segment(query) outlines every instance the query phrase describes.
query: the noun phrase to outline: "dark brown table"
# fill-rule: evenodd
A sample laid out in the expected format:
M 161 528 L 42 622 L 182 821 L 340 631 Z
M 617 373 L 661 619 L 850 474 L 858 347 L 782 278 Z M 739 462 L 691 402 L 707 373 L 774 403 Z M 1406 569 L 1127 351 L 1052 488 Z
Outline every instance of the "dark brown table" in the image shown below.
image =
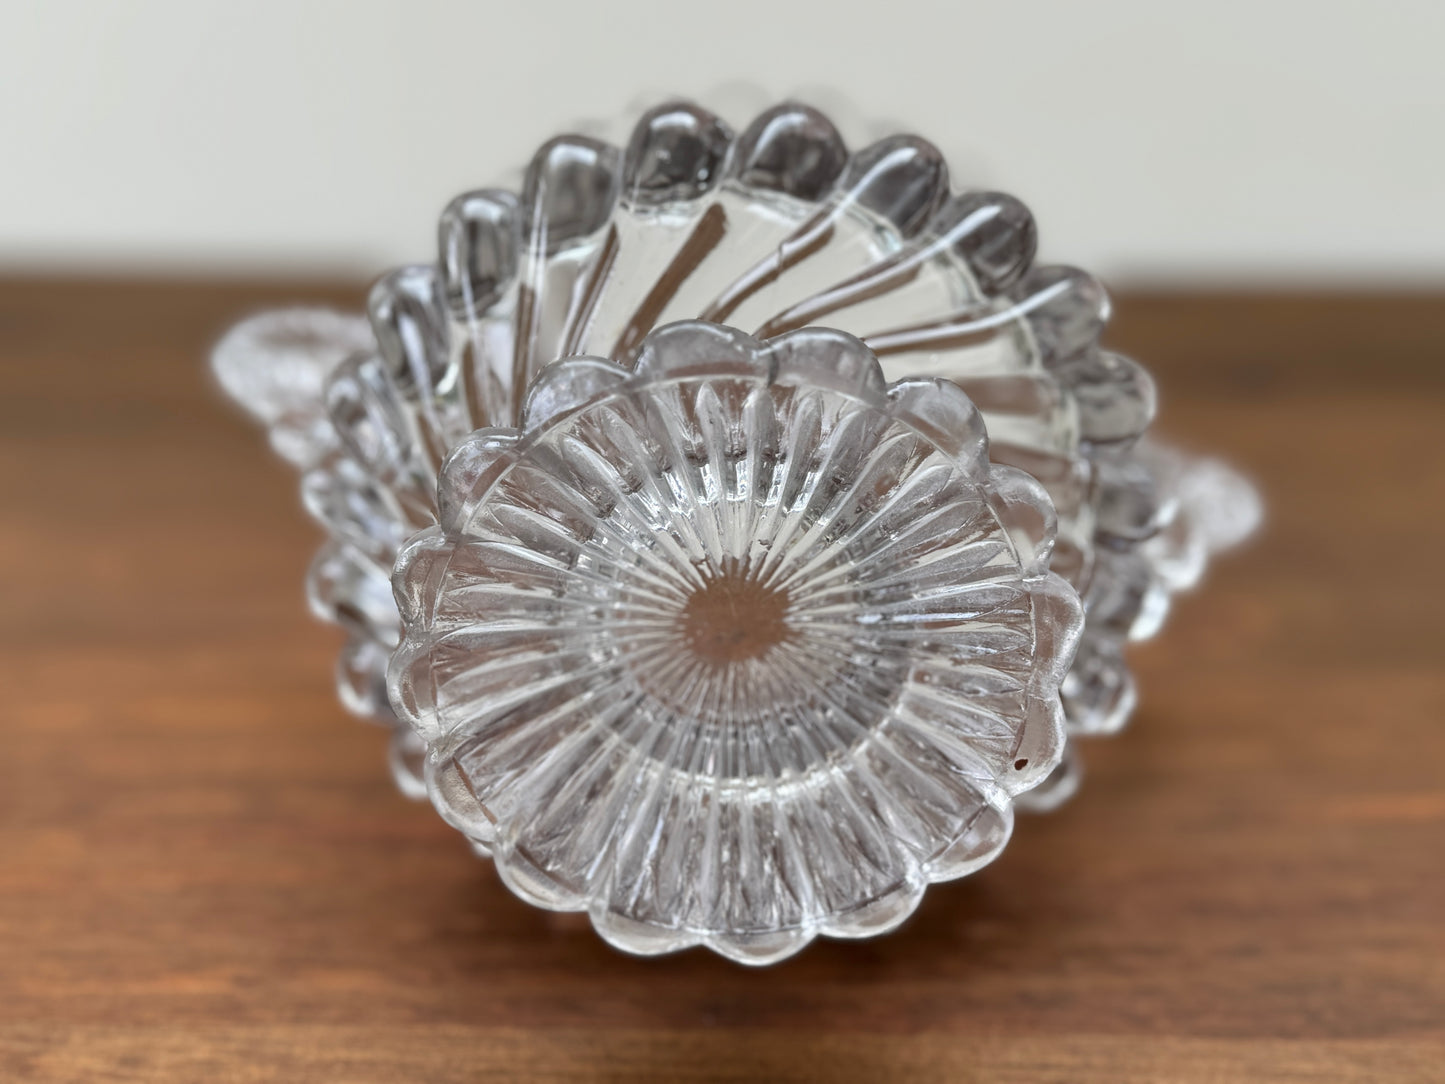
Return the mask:
M 1163 639 L 1135 652 L 1144 702 L 1129 733 L 1086 749 L 1090 778 L 1061 815 L 1024 820 L 1001 860 L 964 882 L 935 889 L 901 932 L 866 944 L 819 943 L 777 969 L 748 971 L 701 952 L 647 962 L 616 954 L 580 924 L 520 904 L 431 812 L 396 795 L 383 770 L 383 733 L 344 716 L 329 688 L 336 634 L 305 616 L 299 581 L 318 534 L 298 509 L 292 475 L 218 399 L 201 365 L 208 342 L 236 315 L 289 298 L 357 304 L 359 286 L 10 280 L 0 286 L 0 1079 L 81 1081 L 662 1080 L 1315 1081 L 1445 1080 L 1445 511 L 1445 298 L 1438 296 L 1122 296 L 1110 342 L 1154 365 L 1164 394 L 1163 429 L 1184 442 L 1227 452 L 1260 480 L 1270 504 L 1268 530 L 1253 548 L 1221 563 L 1204 592 L 1180 602 Z

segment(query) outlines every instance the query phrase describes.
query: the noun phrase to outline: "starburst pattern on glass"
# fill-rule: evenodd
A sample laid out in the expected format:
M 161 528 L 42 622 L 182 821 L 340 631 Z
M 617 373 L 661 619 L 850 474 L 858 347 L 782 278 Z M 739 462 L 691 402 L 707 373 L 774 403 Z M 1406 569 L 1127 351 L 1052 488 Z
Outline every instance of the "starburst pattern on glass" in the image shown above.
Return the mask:
M 989 463 L 982 417 L 956 386 L 927 378 L 888 385 L 865 345 L 842 332 L 810 328 L 762 343 L 726 326 L 683 321 L 650 334 L 632 371 L 600 359 L 568 359 L 546 370 L 532 389 L 520 430 L 482 429 L 452 451 L 441 476 L 441 524 L 416 536 L 401 553 L 393 579 L 406 633 L 391 666 L 393 704 L 427 742 L 430 794 L 447 820 L 492 852 L 508 885 L 548 909 L 587 910 L 602 936 L 628 951 L 654 954 L 702 943 L 737 960 L 763 964 L 794 952 L 814 936 L 864 937 L 891 928 L 914 909 L 927 883 L 965 875 L 993 859 L 1009 837 L 1013 797 L 1049 775 L 1066 741 L 1058 689 L 1084 618 L 1075 591 L 1048 569 L 1055 519 L 1045 490 L 1025 472 Z

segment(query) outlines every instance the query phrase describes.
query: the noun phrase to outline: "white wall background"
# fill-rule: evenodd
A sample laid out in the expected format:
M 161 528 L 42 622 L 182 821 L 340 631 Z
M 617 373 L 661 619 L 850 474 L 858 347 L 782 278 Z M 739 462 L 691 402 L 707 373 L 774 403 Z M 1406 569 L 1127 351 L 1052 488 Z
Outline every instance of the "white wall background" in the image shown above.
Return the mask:
M 778 93 L 820 84 L 839 87 L 869 116 L 902 120 L 948 149 L 962 180 L 1013 190 L 1036 210 L 1046 256 L 1090 266 L 1117 280 L 1445 282 L 1445 0 L 872 0 L 714 0 L 706 5 L 635 0 L 469 2 L 465 0 L 0 0 L 0 269 L 178 269 L 363 273 L 430 254 L 435 214 L 452 194 L 502 177 L 544 137 L 580 117 L 615 115 L 644 92 L 700 94 L 730 80 L 752 81 Z

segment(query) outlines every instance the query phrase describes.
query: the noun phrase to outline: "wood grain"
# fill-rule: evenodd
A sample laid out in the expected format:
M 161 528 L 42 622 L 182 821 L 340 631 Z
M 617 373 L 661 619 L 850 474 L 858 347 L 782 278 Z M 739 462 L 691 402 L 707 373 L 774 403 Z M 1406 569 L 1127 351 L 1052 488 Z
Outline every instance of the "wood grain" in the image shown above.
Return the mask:
M 1112 343 L 1151 362 L 1161 378 L 1164 430 L 1186 443 L 1226 452 L 1262 482 L 1271 512 L 1263 539 L 1219 566 L 1205 591 L 1180 602 L 1164 638 L 1136 652 L 1144 703 L 1128 734 L 1086 748 L 1090 778 L 1061 815 L 1023 821 L 1003 858 L 978 876 L 934 890 L 900 933 L 865 944 L 822 943 L 762 974 L 698 952 L 649 962 L 617 955 L 580 924 L 518 903 L 431 812 L 396 795 L 382 770 L 383 734 L 343 716 L 328 686 L 337 634 L 305 617 L 298 586 L 318 533 L 298 511 L 292 475 L 219 400 L 200 365 L 207 345 L 234 316 L 288 298 L 358 303 L 353 285 L 0 281 L 0 929 L 0 1079 L 72 1081 L 633 1080 L 1356 1081 L 1445 1079 L 1445 690 L 1441 558 L 1445 545 L 1445 299 L 1428 296 L 1131 296 L 1120 299 Z

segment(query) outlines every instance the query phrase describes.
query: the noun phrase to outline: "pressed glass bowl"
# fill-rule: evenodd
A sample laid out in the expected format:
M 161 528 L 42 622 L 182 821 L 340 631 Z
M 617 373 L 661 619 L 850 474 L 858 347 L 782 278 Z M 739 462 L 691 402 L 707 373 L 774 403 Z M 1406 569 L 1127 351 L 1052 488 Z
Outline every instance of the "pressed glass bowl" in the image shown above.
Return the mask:
M 1075 591 L 1047 568 L 1055 524 L 1046 492 L 1029 474 L 989 463 L 982 419 L 955 385 L 926 378 L 889 385 L 860 341 L 827 328 L 791 332 L 762 344 L 729 328 L 696 322 L 671 324 L 645 338 L 634 370 L 583 358 L 544 369 L 516 430 L 482 429 L 456 446 L 441 472 L 441 524 L 415 536 L 402 551 L 394 576 L 406 634 L 391 663 L 393 702 L 427 744 L 430 789 L 444 817 L 493 854 L 504 879 L 521 895 L 551 909 L 587 910 L 603 936 L 634 953 L 664 952 L 700 943 L 744 962 L 766 962 L 795 951 L 817 933 L 847 937 L 881 932 L 908 916 L 928 882 L 958 877 L 988 863 L 1009 837 L 1012 797 L 1039 783 L 1057 765 L 1066 739 L 1057 689 L 1084 618 Z
M 1152 382 L 1138 365 L 1098 347 L 1109 304 L 1097 281 L 1074 268 L 1034 265 L 1036 230 L 1027 209 L 1003 193 L 953 189 L 941 154 L 918 136 L 894 135 L 850 153 L 826 116 L 790 102 L 757 116 L 740 134 L 697 105 L 670 102 L 642 115 L 625 150 L 585 136 L 559 136 L 540 147 L 518 192 L 489 188 L 458 197 L 441 216 L 438 259 L 385 275 L 371 293 L 369 320 L 296 312 L 260 316 L 231 333 L 213 359 L 224 386 L 272 429 L 274 444 L 303 468 L 303 499 L 330 534 L 308 577 L 313 610 L 349 630 L 337 673 L 342 700 L 353 711 L 395 723 L 384 680 L 389 659 L 425 659 L 427 613 L 398 614 L 389 583 L 399 553 L 397 597 L 411 597 L 418 553 L 447 552 L 446 568 L 492 569 L 454 558 L 470 525 L 453 504 L 479 501 L 517 533 L 505 553 L 545 552 L 552 539 L 519 526 L 543 515 L 578 526 L 536 494 L 471 493 L 482 466 L 530 450 L 507 470 L 574 494 L 603 483 L 566 458 L 595 393 L 597 417 L 627 417 L 631 439 L 594 442 L 595 471 L 651 472 L 698 505 L 631 510 L 632 545 L 691 531 L 705 551 L 702 523 L 761 498 L 755 473 L 724 497 L 726 469 L 762 470 L 783 489 L 811 444 L 757 459 L 736 403 L 775 400 L 769 434 L 797 421 L 776 400 L 846 400 L 860 417 L 844 434 L 894 425 L 946 458 L 948 439 L 914 424 L 934 411 L 976 434 L 994 472 L 973 463 L 971 507 L 993 507 L 1028 484 L 1050 527 L 1031 542 L 1050 561 L 1048 582 L 1076 590 L 1087 614 L 1075 662 L 1061 685 L 1068 734 L 1108 733 L 1124 723 L 1136 699 L 1122 647 L 1158 631 L 1173 592 L 1196 581 L 1210 553 L 1249 532 L 1259 508 L 1246 484 L 1217 464 L 1201 464 L 1139 439 L 1155 412 Z M 489 744 L 506 681 L 462 698 L 473 720 L 432 718 L 403 682 L 392 690 L 407 724 L 396 727 L 392 769 L 404 791 L 424 794 L 426 741 L 432 742 L 431 791 L 443 813 L 496 854 L 513 887 L 550 907 L 588 907 L 607 936 L 638 951 L 703 942 L 740 957 L 770 959 L 820 932 L 847 933 L 847 900 L 815 897 L 709 914 L 698 897 L 672 917 L 618 904 L 618 890 L 571 866 L 556 874 L 522 837 L 483 831 L 491 807 L 463 779 L 461 764 L 488 765 L 501 754 Z M 814 537 L 812 523 L 771 538 L 756 533 L 774 521 L 757 509 L 728 521 L 729 543 L 697 558 L 712 571 L 676 582 L 666 640 L 677 653 L 700 649 L 728 607 L 758 610 L 758 628 L 787 628 L 799 598 L 767 596 L 734 549 L 762 546 L 775 561 L 804 560 L 783 551 Z M 603 627 L 636 617 L 625 566 L 582 548 L 555 558 L 594 589 L 592 633 L 568 627 L 565 604 L 531 610 L 537 656 L 623 651 Z M 726 669 L 737 683 L 722 717 L 751 711 L 746 740 L 768 747 L 767 711 L 801 710 L 758 659 Z M 998 776 L 991 785 L 1040 809 L 1064 800 L 1078 782 L 1075 756 L 1028 756 L 1027 776 Z M 939 872 L 905 829 L 885 818 L 882 833 L 916 864 L 887 890 L 903 901 Z M 474 612 L 481 645 L 496 592 L 475 585 L 431 600 Z M 797 671 L 801 686 L 870 671 L 861 648 L 831 670 L 814 660 Z M 621 669 L 590 673 L 589 712 L 620 693 Z M 1068 660 L 1037 645 L 1073 642 L 1062 625 L 1034 645 L 1034 662 L 1050 674 Z M 675 381 L 666 342 L 706 376 Z M 889 516 L 908 512 L 901 476 L 873 495 L 894 499 Z M 750 892 L 720 871 L 693 893 Z M 705 818 L 679 837 L 701 846 L 723 828 Z M 783 380 L 770 367 L 784 354 L 813 381 Z M 1017 577 L 1041 575 L 998 516 L 1014 547 Z M 579 579 L 562 579 L 544 589 L 576 601 Z M 837 750 L 843 761 L 877 752 L 867 740 Z M 595 843 L 615 825 L 615 809 L 584 835 Z M 835 635 L 863 620 L 840 602 Z M 739 859 L 736 823 L 718 853 Z M 822 357 L 852 376 L 846 395 Z M 904 388 L 909 410 L 879 405 Z M 767 658 L 797 655 L 782 636 Z M 621 738 L 609 755 L 643 755 Z M 889 719 L 878 691 L 868 718 Z M 674 659 L 676 681 L 702 680 Z M 649 793 L 673 795 L 654 770 Z M 862 445 L 848 450 L 855 471 L 867 459 Z M 469 815 L 459 811 L 463 791 L 478 803 Z M 829 865 L 840 886 L 857 878 Z

